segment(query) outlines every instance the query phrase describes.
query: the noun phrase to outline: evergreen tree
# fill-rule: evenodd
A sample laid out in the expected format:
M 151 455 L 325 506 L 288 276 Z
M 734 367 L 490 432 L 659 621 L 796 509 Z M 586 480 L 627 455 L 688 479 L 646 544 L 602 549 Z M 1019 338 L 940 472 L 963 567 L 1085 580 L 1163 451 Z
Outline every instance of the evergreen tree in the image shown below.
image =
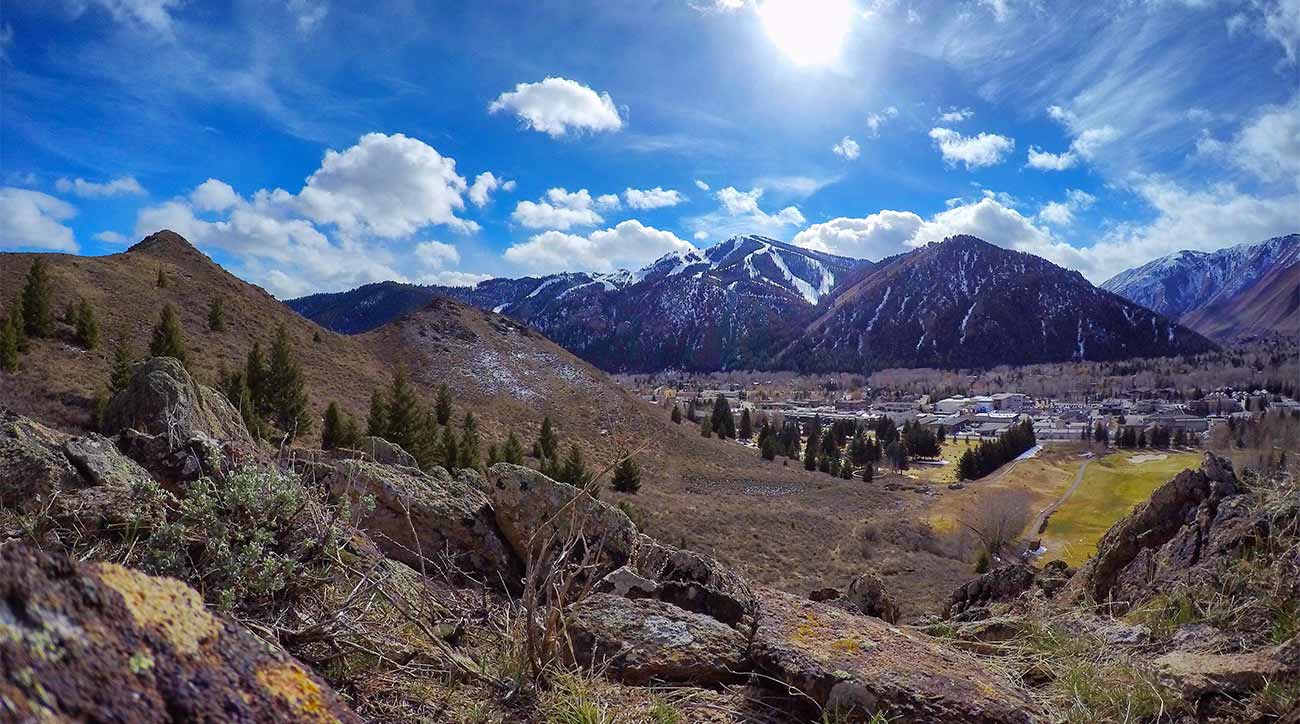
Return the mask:
M 448 425 L 451 419 L 453 410 L 452 399 L 448 386 L 444 383 L 439 387 L 435 403 L 435 409 L 438 425 Z
M 103 433 L 105 413 L 110 399 L 108 391 L 101 387 L 97 392 L 92 404 L 92 424 L 94 429 Z
M 340 447 L 353 448 L 358 447 L 360 439 L 357 420 L 352 414 L 348 414 L 343 427 L 343 434 L 340 443 Z
M 909 453 L 905 441 L 898 439 L 888 445 L 887 452 L 889 459 L 895 470 L 899 471 L 907 469 Z
M 703 417 L 700 421 L 701 436 L 705 438 L 711 438 L 713 433 L 711 417 Z
M 763 459 L 768 460 L 773 460 L 776 456 L 776 441 L 774 435 L 769 434 L 763 438 L 759 446 Z
M 803 458 L 804 468 L 809 471 L 817 470 L 817 454 L 818 441 L 814 434 L 810 436 L 805 444 Z
M 523 450 L 520 441 L 513 431 L 509 433 L 506 443 L 502 446 L 499 457 L 499 461 L 515 465 L 522 465 L 524 462 Z
M 408 450 L 416 459 L 418 467 L 427 471 L 439 464 L 439 429 L 434 412 L 430 409 L 422 412 L 422 417 L 417 427 L 413 450 Z
M 738 439 L 745 440 L 749 440 L 753 438 L 753 433 L 751 417 L 748 409 L 743 409 L 737 433 Z
M 641 482 L 640 478 L 641 474 L 640 466 L 629 456 L 625 456 L 613 470 L 611 484 L 613 490 L 623 493 L 636 494 L 639 490 Z
M 19 363 L 19 323 L 14 316 L 10 315 L 5 317 L 0 325 L 0 370 L 11 373 L 17 371 Z
M 132 373 L 133 354 L 125 333 L 118 335 L 113 349 L 111 363 L 110 390 L 115 393 L 124 389 L 129 385 Z
M 462 424 L 462 432 L 458 452 L 459 467 L 463 469 L 472 469 L 476 470 L 481 467 L 480 448 L 480 441 L 476 419 L 470 411 L 466 411 Z
M 550 461 L 553 463 L 557 460 L 558 444 L 558 439 L 553 429 L 549 416 L 545 416 L 543 421 L 538 439 L 534 449 L 535 457 L 545 461 Z
M 16 345 L 20 353 L 28 351 L 28 339 L 25 327 L 25 318 L 22 293 L 20 291 L 14 298 L 10 306 L 8 314 L 8 318 L 14 326 Z
M 455 470 L 459 462 L 459 448 L 454 431 L 450 426 L 443 426 L 441 438 L 439 445 L 439 455 L 440 463 L 444 468 L 450 472 Z
M 28 272 L 22 294 L 22 309 L 24 332 L 30 337 L 41 338 L 51 335 L 53 324 L 53 313 L 51 304 L 51 291 L 46 263 L 38 257 L 33 262 Z
M 287 331 L 282 324 L 278 329 L 272 348 L 267 370 L 266 385 L 273 418 L 278 428 L 292 438 L 306 433 L 310 430 L 312 422 L 308 407 L 308 402 L 303 374 L 295 358 Z
M 569 452 L 560 469 L 560 477 L 556 479 L 578 488 L 584 488 L 590 481 L 592 476 L 576 443 L 571 445 Z
M 873 481 L 874 475 L 874 466 L 872 463 L 868 463 L 863 467 L 861 475 L 864 482 L 869 483 Z
M 225 319 L 223 299 L 219 296 L 214 296 L 210 302 L 208 317 L 209 330 L 215 332 L 222 332 L 225 328 Z
M 677 424 L 681 424 L 682 420 L 682 416 L 680 408 L 678 405 L 674 405 L 671 412 L 670 418 L 673 423 Z
M 167 287 L 167 278 L 161 265 L 157 268 L 156 285 L 159 289 Z
M 711 414 L 711 429 L 721 438 L 736 438 L 735 422 L 727 399 L 720 394 L 715 400 Z
M 321 438 L 321 449 L 326 450 L 331 450 L 341 446 L 340 442 L 343 435 L 343 421 L 341 412 L 336 402 L 331 401 L 327 407 L 324 417 Z
M 75 328 L 77 317 L 77 305 L 70 301 L 65 308 L 61 321 L 66 324 Z
M 851 480 L 853 477 L 853 465 L 847 460 L 841 461 L 840 477 L 844 480 Z
M 251 390 L 245 385 L 240 386 L 238 400 L 236 405 L 247 430 L 254 439 L 263 439 L 263 425 L 262 418 L 253 400 Z
M 251 403 L 259 415 L 270 413 L 267 390 L 267 371 L 265 359 L 261 350 L 259 342 L 255 341 L 246 358 L 244 377 L 244 384 L 248 389 Z
M 377 390 L 372 393 L 369 411 L 367 417 L 367 436 L 386 438 L 387 434 L 387 422 L 388 416 L 387 403 L 381 391 Z
M 159 320 L 153 330 L 149 351 L 151 357 L 169 357 L 177 359 L 182 365 L 186 365 L 187 361 L 182 329 L 173 307 L 169 304 L 165 304 L 161 312 Z
M 98 347 L 100 336 L 99 326 L 96 314 L 91 304 L 83 298 L 79 303 L 76 309 L 75 326 L 75 332 L 78 343 L 84 348 L 90 350 Z
M 696 407 L 694 399 L 687 402 L 686 413 L 686 419 L 693 423 L 699 423 Z
M 384 439 L 408 451 L 414 451 L 419 429 L 422 419 L 414 389 L 409 382 L 405 368 L 399 366 L 393 375 L 386 401 L 386 418 Z

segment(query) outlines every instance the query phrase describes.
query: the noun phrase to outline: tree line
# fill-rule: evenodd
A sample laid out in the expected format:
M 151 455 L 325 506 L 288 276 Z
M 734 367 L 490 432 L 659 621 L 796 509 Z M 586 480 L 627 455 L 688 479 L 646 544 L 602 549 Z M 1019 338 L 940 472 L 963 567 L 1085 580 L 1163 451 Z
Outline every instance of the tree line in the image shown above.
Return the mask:
M 1010 427 L 995 440 L 982 441 L 976 448 L 967 449 L 959 460 L 957 473 L 959 480 L 974 480 L 989 474 L 1037 445 L 1032 420 L 1026 420 Z

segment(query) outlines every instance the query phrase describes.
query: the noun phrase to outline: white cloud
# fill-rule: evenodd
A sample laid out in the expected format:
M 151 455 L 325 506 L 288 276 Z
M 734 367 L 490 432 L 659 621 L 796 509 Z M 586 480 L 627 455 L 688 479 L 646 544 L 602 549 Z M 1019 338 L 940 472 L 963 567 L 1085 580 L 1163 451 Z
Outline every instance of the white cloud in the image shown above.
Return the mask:
M 935 127 L 929 132 L 929 136 L 935 141 L 946 164 L 952 166 L 962 162 L 968 169 L 992 166 L 1002 162 L 1007 155 L 1014 149 L 1014 140 L 997 134 L 981 133 L 976 136 L 964 136 L 955 130 L 939 127 Z
M 1078 157 L 1072 152 L 1057 154 L 1043 151 L 1032 145 L 1028 151 L 1027 167 L 1047 171 L 1062 171 L 1075 167 L 1078 162 Z
M 603 217 L 596 211 L 596 207 L 607 208 L 618 206 L 618 197 L 611 195 L 603 195 L 594 199 L 586 188 L 571 193 L 563 188 L 550 188 L 542 200 L 535 202 L 526 200 L 518 202 L 511 218 L 515 222 L 528 228 L 567 230 L 575 226 L 593 226 L 604 222 Z
M 719 238 L 742 233 L 755 233 L 776 236 L 783 234 L 787 227 L 804 225 L 807 221 L 796 206 L 787 206 L 775 213 L 768 213 L 758 206 L 764 190 L 761 186 L 744 191 L 728 186 L 713 193 L 720 205 L 718 211 L 684 220 L 686 224 L 695 231 L 702 231 Z
M 603 194 L 595 198 L 595 207 L 602 210 L 614 210 L 620 208 L 621 204 L 619 197 L 615 194 Z
M 676 190 L 665 190 L 660 187 L 656 187 L 652 189 L 640 190 L 628 187 L 624 192 L 624 199 L 629 207 L 633 209 L 644 210 L 675 206 L 686 201 L 686 197 Z
M 937 119 L 938 122 L 947 123 L 959 123 L 968 120 L 974 116 L 974 111 L 969 108 L 963 108 L 951 107 L 947 110 L 941 112 Z
M 10 187 L 0 187 L 0 249 L 32 248 L 59 251 L 76 252 L 78 248 L 72 229 L 62 223 L 76 215 L 76 209 L 65 201 L 41 192 Z
M 1266 107 L 1261 114 L 1245 125 L 1233 143 L 1224 149 L 1236 164 L 1266 180 L 1274 181 L 1294 178 L 1300 186 L 1300 93 L 1288 105 Z
M 702 191 L 706 192 L 710 191 L 710 185 L 702 180 L 696 179 L 694 182 L 695 186 Z
M 88 0 L 89 4 L 95 5 L 104 9 L 118 22 L 138 26 L 150 30 L 166 34 L 171 34 L 174 19 L 171 13 L 183 4 L 181 0 Z
M 959 234 L 973 235 L 991 243 L 1011 248 L 1026 250 L 1043 246 L 1052 242 L 1051 234 L 1046 230 L 1036 226 L 1020 212 L 1001 203 L 996 198 L 986 197 L 978 201 L 953 207 L 936 214 L 919 227 L 907 244 L 916 247 Z
M 298 205 L 304 214 L 318 223 L 335 224 L 345 233 L 363 233 L 386 238 L 408 236 L 431 224 L 444 224 L 463 231 L 474 231 L 478 225 L 456 217 L 455 212 L 464 208 L 463 194 L 467 189 L 466 180 L 455 172 L 455 160 L 443 156 L 422 141 L 399 134 L 368 133 L 358 143 L 342 152 L 328 150 L 319 169 L 310 176 L 297 198 Z
M 740 191 L 733 187 L 725 187 L 714 194 L 728 214 L 735 215 L 758 212 L 758 200 L 765 191 L 761 188 L 755 188 L 748 191 Z
M 499 189 L 506 192 L 512 191 L 516 186 L 515 180 L 505 180 L 497 177 L 491 172 L 482 172 L 476 176 L 474 181 L 468 190 L 468 196 L 472 203 L 479 207 L 483 207 L 488 203 L 491 193 Z
M 897 107 L 890 106 L 878 113 L 870 113 L 867 118 L 867 123 L 870 138 L 878 138 L 881 127 L 889 120 L 897 117 L 899 113 Z
M 513 245 L 505 251 L 504 258 L 534 273 L 550 273 L 567 270 L 610 271 L 621 268 L 638 268 L 669 252 L 691 250 L 694 246 L 670 232 L 646 226 L 634 219 L 624 221 L 613 227 L 582 236 L 555 231 L 548 231 L 535 235 L 525 242 Z
M 753 0 L 690 0 L 689 5 L 694 9 L 702 13 L 716 13 L 727 14 L 737 12 L 751 5 Z
M 105 230 L 93 235 L 95 239 L 109 244 L 118 245 L 124 245 L 128 243 L 128 238 L 124 235 L 118 232 L 109 230 Z
M 708 232 L 702 230 L 694 232 L 693 238 L 697 241 L 703 241 L 709 238 Z
M 460 271 L 446 268 L 460 263 L 461 257 L 456 247 L 450 244 L 431 240 L 416 244 L 412 254 L 420 269 L 413 278 L 421 283 L 444 286 L 472 286 L 490 277 L 490 275 Z
M 1059 227 L 1068 226 L 1073 223 L 1076 213 L 1087 209 L 1094 205 L 1096 198 L 1087 192 L 1077 189 L 1068 189 L 1066 193 L 1066 198 L 1062 201 L 1052 201 L 1043 206 L 1038 215 L 1039 220 Z
M 439 270 L 449 264 L 454 265 L 460 263 L 460 254 L 454 245 L 436 241 L 426 241 L 417 244 L 414 250 L 415 257 L 430 270 Z
M 1266 6 L 1265 17 L 1265 28 L 1268 34 L 1283 47 L 1288 62 L 1293 65 L 1300 64 L 1300 0 L 1278 0 Z
M 832 147 L 832 151 L 836 154 L 847 160 L 856 160 L 860 155 L 860 146 L 855 140 L 848 136 L 844 136 L 839 142 Z
M 570 132 L 590 131 L 595 132 L 619 130 L 624 123 L 609 93 L 599 93 L 575 81 L 558 77 L 548 77 L 537 83 L 518 83 L 513 91 L 503 93 L 488 106 L 489 113 L 495 113 L 505 110 L 515 113 L 527 127 L 554 137 L 563 136 Z
M 223 211 L 232 207 L 239 203 L 240 197 L 230 185 L 217 179 L 210 178 L 193 190 L 190 195 L 190 201 L 198 211 L 215 212 Z
M 294 16 L 298 31 L 302 34 L 307 35 L 314 31 L 321 23 L 328 13 L 329 8 L 328 4 L 322 0 L 287 0 L 287 7 Z
M 129 195 L 146 195 L 146 191 L 133 176 L 125 176 L 103 183 L 94 183 L 81 178 L 72 179 L 60 178 L 55 183 L 55 189 L 62 193 L 70 193 L 81 198 L 105 198 Z
M 884 210 L 863 218 L 837 218 L 823 223 L 815 224 L 800 232 L 793 239 L 794 244 L 816 250 L 850 257 L 877 260 L 906 250 L 904 244 L 913 237 L 924 223 L 921 217 L 909 211 Z
M 1095 156 L 1100 147 L 1117 139 L 1119 134 L 1117 130 L 1109 126 L 1103 126 L 1098 128 L 1090 128 L 1082 130 L 1071 144 L 1071 150 L 1083 158 L 1090 160 Z

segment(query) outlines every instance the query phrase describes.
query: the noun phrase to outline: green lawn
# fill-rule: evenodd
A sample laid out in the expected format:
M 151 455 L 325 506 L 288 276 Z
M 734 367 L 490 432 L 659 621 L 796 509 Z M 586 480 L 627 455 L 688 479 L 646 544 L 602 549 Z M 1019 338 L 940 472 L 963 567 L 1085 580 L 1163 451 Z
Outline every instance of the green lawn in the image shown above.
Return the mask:
M 1110 454 L 1092 461 L 1087 468 L 1082 485 L 1068 501 L 1051 516 L 1042 541 L 1048 550 L 1043 560 L 1062 559 L 1075 567 L 1095 553 L 1097 543 L 1104 533 L 1136 505 L 1146 500 L 1154 490 L 1186 468 L 1194 468 L 1199 465 L 1200 453 L 1188 452 L 1168 453 L 1166 459 L 1134 463 L 1129 458 L 1155 453 L 1124 451 Z

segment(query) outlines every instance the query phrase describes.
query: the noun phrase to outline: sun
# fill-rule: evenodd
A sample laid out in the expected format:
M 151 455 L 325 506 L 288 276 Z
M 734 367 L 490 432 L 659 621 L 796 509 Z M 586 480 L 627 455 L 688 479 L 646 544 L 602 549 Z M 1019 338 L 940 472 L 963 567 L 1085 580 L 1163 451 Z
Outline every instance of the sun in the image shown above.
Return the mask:
M 826 65 L 836 60 L 856 13 L 852 0 L 764 0 L 757 11 L 764 28 L 774 44 L 796 64 L 807 66 Z

